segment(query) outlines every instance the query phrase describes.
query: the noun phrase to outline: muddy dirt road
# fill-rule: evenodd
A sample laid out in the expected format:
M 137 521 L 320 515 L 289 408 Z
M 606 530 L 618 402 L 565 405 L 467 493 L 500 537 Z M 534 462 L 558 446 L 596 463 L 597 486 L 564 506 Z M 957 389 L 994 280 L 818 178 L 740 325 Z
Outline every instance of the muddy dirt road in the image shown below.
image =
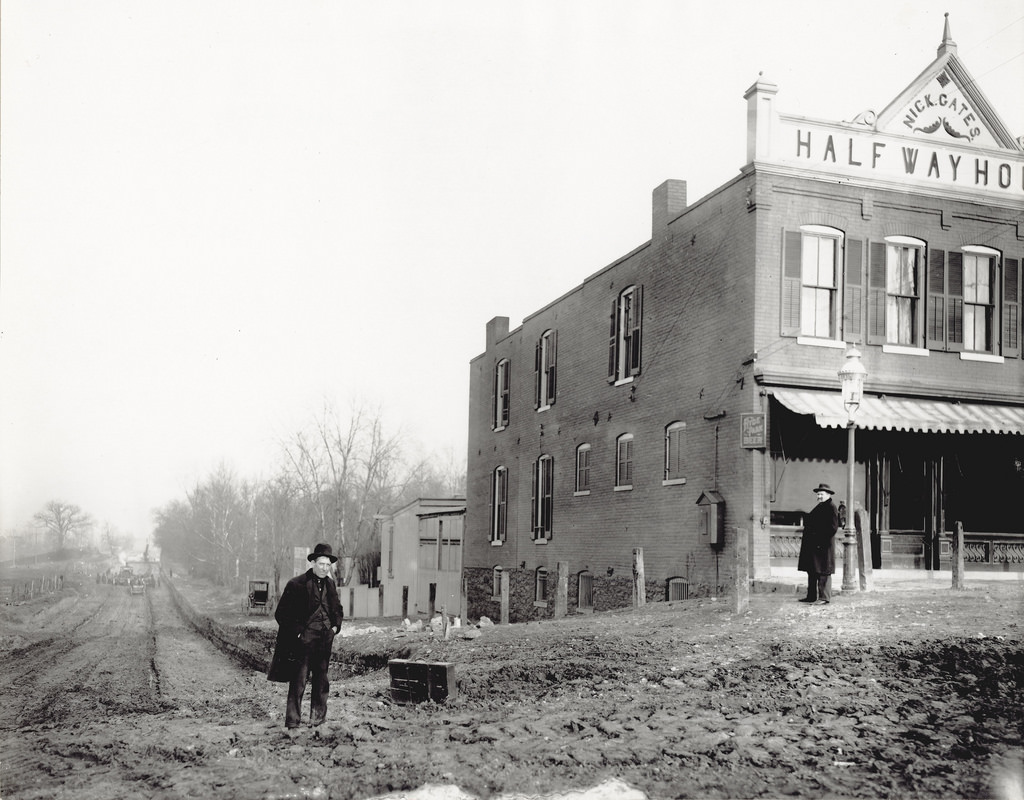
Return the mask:
M 749 613 L 734 616 L 723 602 L 689 601 L 548 623 L 486 628 L 471 641 L 389 630 L 338 639 L 336 650 L 351 647 L 456 663 L 459 696 L 442 707 L 392 705 L 385 670 L 333 682 L 327 724 L 289 739 L 283 727 L 284 685 L 267 683 L 262 674 L 226 656 L 182 621 L 165 586 L 134 597 L 124 587 L 83 583 L 50 597 L 0 611 L 0 798 L 366 798 L 406 792 L 428 784 L 453 787 L 444 797 L 539 796 L 618 781 L 649 798 L 690 797 L 1011 797 L 1024 741 L 1022 613 L 1024 597 L 1020 583 L 988 584 L 955 594 L 944 588 L 916 588 L 840 598 L 830 607 L 804 606 L 789 595 L 753 595 Z M 241 622 L 259 652 L 272 623 Z

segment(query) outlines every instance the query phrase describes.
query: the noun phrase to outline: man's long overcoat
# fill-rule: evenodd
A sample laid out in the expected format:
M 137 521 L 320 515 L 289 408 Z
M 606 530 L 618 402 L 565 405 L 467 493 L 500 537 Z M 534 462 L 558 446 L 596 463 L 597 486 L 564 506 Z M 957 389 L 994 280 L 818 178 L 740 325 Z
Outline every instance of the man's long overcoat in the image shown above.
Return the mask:
M 812 573 L 832 575 L 835 571 L 834 537 L 838 528 L 839 520 L 838 511 L 831 499 L 817 504 L 806 517 L 798 561 L 798 570 Z
M 268 681 L 289 682 L 302 655 L 302 645 L 300 638 L 310 617 L 317 608 L 319 601 L 313 568 L 290 580 L 286 585 L 275 611 L 275 618 L 279 625 L 274 652 L 268 674 Z M 325 584 L 327 606 L 332 628 L 340 628 L 344 614 L 334 582 L 328 577 Z

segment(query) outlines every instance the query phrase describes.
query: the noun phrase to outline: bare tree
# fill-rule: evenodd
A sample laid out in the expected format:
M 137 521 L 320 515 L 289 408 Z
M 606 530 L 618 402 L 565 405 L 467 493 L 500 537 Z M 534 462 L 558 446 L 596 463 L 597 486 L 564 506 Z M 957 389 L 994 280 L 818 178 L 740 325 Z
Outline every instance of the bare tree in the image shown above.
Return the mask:
M 91 516 L 84 512 L 76 505 L 55 500 L 47 503 L 43 511 L 36 513 L 33 517 L 34 522 L 53 537 L 55 549 L 62 550 L 67 547 L 79 545 L 84 537 L 91 534 L 93 523 Z

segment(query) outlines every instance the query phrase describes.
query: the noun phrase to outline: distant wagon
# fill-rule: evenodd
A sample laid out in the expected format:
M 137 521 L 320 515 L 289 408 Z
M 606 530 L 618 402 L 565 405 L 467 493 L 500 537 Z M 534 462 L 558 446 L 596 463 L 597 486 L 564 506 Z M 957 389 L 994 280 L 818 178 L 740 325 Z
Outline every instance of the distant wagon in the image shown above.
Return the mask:
M 129 586 L 129 591 L 131 595 L 144 595 L 146 587 L 144 580 L 140 577 L 136 577 L 131 580 Z
M 270 609 L 269 585 L 269 581 L 249 581 L 249 590 L 246 608 L 246 615 L 257 613 L 267 615 Z

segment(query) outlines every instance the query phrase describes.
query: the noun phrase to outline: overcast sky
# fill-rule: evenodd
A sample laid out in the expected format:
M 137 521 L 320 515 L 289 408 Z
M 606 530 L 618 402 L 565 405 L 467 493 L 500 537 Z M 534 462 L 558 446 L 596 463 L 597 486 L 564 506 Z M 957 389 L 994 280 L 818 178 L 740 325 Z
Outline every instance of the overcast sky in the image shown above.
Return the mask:
M 402 429 L 426 450 L 466 457 L 468 361 L 482 352 L 487 319 L 501 314 L 517 322 L 650 238 L 650 192 L 667 177 L 687 180 L 691 203 L 736 175 L 745 158 L 746 91 L 761 73 L 779 85 L 778 109 L 837 121 L 884 107 L 935 58 L 947 10 L 959 55 L 1014 135 L 1024 135 L 1024 8 L 1018 0 L 671 2 L 378 2 L 6 0 L 0 9 L 0 200 L 0 532 L 24 525 L 50 499 L 65 500 L 143 541 L 152 529 L 151 513 L 224 463 L 244 478 L 269 477 L 281 459 L 278 442 L 308 422 L 327 399 L 342 409 L 355 398 L 380 407 L 389 430 Z

